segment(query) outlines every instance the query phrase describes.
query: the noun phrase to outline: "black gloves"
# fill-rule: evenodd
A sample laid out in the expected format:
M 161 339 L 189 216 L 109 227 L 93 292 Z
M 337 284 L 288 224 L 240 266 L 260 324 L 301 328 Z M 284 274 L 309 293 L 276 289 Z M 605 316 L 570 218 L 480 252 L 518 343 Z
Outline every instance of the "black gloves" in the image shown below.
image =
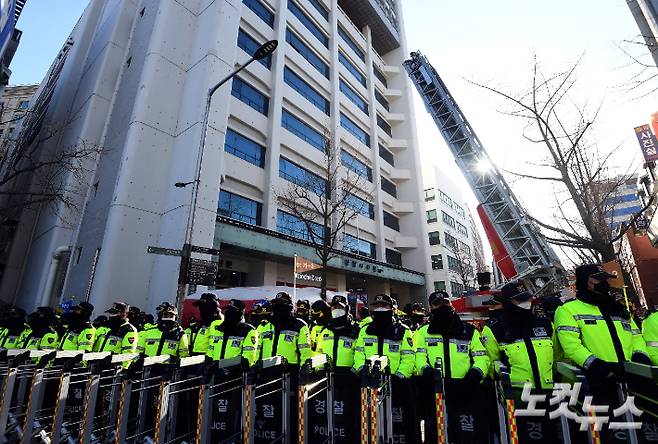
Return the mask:
M 648 365 L 652 365 L 652 363 L 650 359 L 646 354 L 640 352 L 637 352 L 633 353 L 631 361 L 636 363 Z
M 601 380 L 612 380 L 616 379 L 617 368 L 616 364 L 607 362 L 597 358 L 590 365 L 587 370 L 589 374 Z
M 467 386 L 473 386 L 477 385 L 481 382 L 483 378 L 483 374 L 479 370 L 475 368 L 470 368 L 463 378 L 463 383 Z
M 432 379 L 434 375 L 434 371 L 431 367 L 427 366 L 423 368 L 422 372 L 422 376 L 425 378 Z

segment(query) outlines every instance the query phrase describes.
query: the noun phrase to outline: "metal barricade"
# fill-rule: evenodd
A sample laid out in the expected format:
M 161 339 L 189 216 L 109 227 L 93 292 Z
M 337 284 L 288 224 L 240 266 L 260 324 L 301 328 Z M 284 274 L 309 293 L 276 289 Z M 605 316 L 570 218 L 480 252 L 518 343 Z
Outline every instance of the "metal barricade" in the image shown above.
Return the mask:
M 121 377 L 118 400 L 117 417 L 114 430 L 115 444 L 135 443 L 153 439 L 159 414 L 155 414 L 159 399 L 161 399 L 163 387 L 164 366 L 169 362 L 170 356 L 156 356 L 152 357 L 140 358 L 131 364 Z
M 435 428 L 436 438 L 438 444 L 445 444 L 449 443 L 448 436 L 448 416 L 445 399 L 445 387 L 442 368 L 442 363 L 440 358 L 437 358 L 432 374 L 433 378 L 432 382 L 434 397 L 435 417 L 436 421 Z
M 276 443 L 291 444 L 290 417 L 290 403 L 291 395 L 290 372 L 284 357 L 277 356 L 257 362 L 247 375 L 245 402 L 245 431 L 244 444 Z
M 391 376 L 386 374 L 388 363 L 387 356 L 373 356 L 368 358 L 362 370 L 361 391 L 361 444 L 375 444 L 388 442 L 393 438 L 391 393 Z
M 625 362 L 624 367 L 625 372 L 628 379 L 628 394 L 634 397 L 636 405 L 643 413 L 641 417 L 642 426 L 636 432 L 639 442 L 654 442 L 658 441 L 658 366 L 647 365 L 631 362 Z
M 215 362 L 205 370 L 204 380 L 199 398 L 197 418 L 198 424 L 196 440 L 196 444 L 226 444 L 243 443 L 248 429 L 245 417 L 251 417 L 246 408 L 251 407 L 251 394 L 247 395 L 247 388 L 245 366 L 241 357 L 235 357 Z
M 334 410 L 333 395 L 333 375 L 330 368 L 327 355 L 322 354 L 309 359 L 302 367 L 299 379 L 298 392 L 298 444 L 307 444 L 334 443 L 334 425 L 333 414 Z

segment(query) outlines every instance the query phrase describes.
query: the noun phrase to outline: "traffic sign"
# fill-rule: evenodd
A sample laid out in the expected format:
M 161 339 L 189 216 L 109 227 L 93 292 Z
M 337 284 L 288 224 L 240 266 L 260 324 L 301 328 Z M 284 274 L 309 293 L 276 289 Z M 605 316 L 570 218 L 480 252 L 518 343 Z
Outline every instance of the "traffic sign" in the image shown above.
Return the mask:
M 148 246 L 147 251 L 147 253 L 160 255 L 175 256 L 181 256 L 182 254 L 182 250 L 178 249 L 174 249 L 158 247 L 154 246 Z
M 204 254 L 213 255 L 219 255 L 220 251 L 216 249 L 198 246 L 194 245 L 190 245 L 190 248 L 191 252 L 195 252 Z
M 212 261 L 190 258 L 188 263 L 187 272 L 187 283 L 193 285 L 197 285 L 210 286 L 215 285 L 215 282 L 218 271 L 218 263 Z

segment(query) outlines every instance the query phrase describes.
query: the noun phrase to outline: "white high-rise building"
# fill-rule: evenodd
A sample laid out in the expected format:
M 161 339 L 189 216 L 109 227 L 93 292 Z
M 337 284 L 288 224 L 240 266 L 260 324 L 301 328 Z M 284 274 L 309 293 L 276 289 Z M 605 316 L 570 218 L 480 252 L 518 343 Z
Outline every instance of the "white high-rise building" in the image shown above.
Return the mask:
M 87 7 L 35 97 L 36 113 L 24 123 L 22 143 L 42 152 L 55 152 L 83 141 L 103 149 L 96 162 L 87 161 L 85 182 L 72 196 L 78 205 L 25 210 L 17 216 L 19 228 L 11 241 L 1 289 L 2 298 L 29 308 L 63 298 L 88 299 L 101 309 L 117 299 L 151 310 L 162 301 L 175 298 L 181 257 L 149 253 L 149 247 L 180 249 L 184 243 L 193 186 L 175 187 L 176 183 L 193 181 L 207 89 L 244 62 L 262 42 L 275 39 L 280 43 L 272 57 L 252 64 L 213 96 L 191 244 L 221 250 L 216 287 L 293 284 L 293 254 L 315 259 L 302 225 L 278 206 L 276 192 L 298 178 L 321 174 L 323 134 L 339 145 L 343 165 L 364 177 L 373 190 L 358 218 L 346 228 L 340 255 L 331 261 L 327 287 L 342 292 L 393 293 L 403 302 L 424 299 L 430 268 L 419 152 L 411 98 L 412 88 L 401 65 L 407 54 L 401 8 L 398 0 L 94 0 Z M 32 136 L 58 126 L 58 136 L 42 139 Z
M 464 291 L 477 289 L 476 273 L 486 271 L 486 264 L 482 241 L 472 214 L 459 188 L 453 180 L 437 166 L 431 174 L 426 168 L 425 194 L 426 208 L 426 230 L 430 247 L 430 260 L 432 271 L 432 284 L 434 290 L 444 290 L 455 297 L 463 296 Z

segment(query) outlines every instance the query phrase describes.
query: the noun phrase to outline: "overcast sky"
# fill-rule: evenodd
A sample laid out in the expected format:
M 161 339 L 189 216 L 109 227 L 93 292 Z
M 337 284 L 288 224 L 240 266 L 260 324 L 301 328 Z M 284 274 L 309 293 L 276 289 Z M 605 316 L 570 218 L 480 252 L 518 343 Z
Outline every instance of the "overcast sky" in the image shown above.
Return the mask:
M 493 160 L 501 170 L 528 171 L 528 161 L 538 160 L 538 149 L 521 138 L 524 122 L 501 114 L 499 110 L 510 110 L 509 106 L 493 95 L 471 84 L 467 80 L 488 84 L 514 93 L 525 90 L 531 78 L 532 58 L 535 53 L 548 73 L 564 70 L 584 53 L 576 99 L 593 105 L 604 103 L 595 133 L 603 152 L 620 144 L 613 161 L 620 171 L 631 164 L 641 168 L 641 156 L 632 127 L 649 122 L 650 115 L 658 110 L 656 92 L 634 101 L 635 96 L 648 93 L 650 89 L 644 88 L 639 95 L 627 94 L 625 85 L 638 70 L 636 65 L 629 66 L 629 58 L 616 46 L 640 34 L 625 0 L 567 0 L 535 1 L 507 0 L 403 0 L 404 15 L 409 51 L 419 50 L 425 54 L 444 80 Z M 446 173 L 459 182 L 473 208 L 477 202 L 455 164 L 454 159 L 418 96 L 416 95 L 416 114 L 419 137 L 423 156 L 433 162 L 440 162 Z M 550 185 L 525 181 L 508 180 L 519 198 L 534 217 L 547 219 L 552 216 L 548 196 L 552 191 Z M 658 87 L 658 79 L 654 79 L 654 86 Z
M 444 80 L 494 161 L 501 170 L 525 171 L 528 161 L 538 160 L 537 148 L 526 143 L 521 136 L 524 122 L 498 113 L 509 107 L 494 96 L 468 83 L 466 79 L 499 87 L 511 92 L 524 90 L 530 79 L 533 53 L 537 54 L 546 72 L 556 72 L 563 69 L 584 53 L 578 97 L 592 104 L 603 103 L 603 111 L 599 117 L 596 132 L 602 149 L 620 145 L 613 162 L 621 168 L 632 164 L 640 168 L 641 157 L 632 128 L 649 121 L 649 116 L 658 110 L 656 92 L 634 101 L 623 86 L 638 70 L 616 45 L 638 35 L 639 31 L 624 0 L 402 0 L 409 49 L 422 51 L 430 60 Z M 17 25 L 24 33 L 12 66 L 11 84 L 37 83 L 41 80 L 86 5 L 88 0 L 62 0 L 64 7 L 52 8 L 52 0 L 29 0 Z M 439 162 L 448 175 L 456 180 L 473 210 L 477 203 L 446 145 L 419 98 L 415 95 L 417 124 L 423 157 L 430 162 Z M 552 191 L 547 185 L 509 180 L 518 197 L 532 214 L 547 220 L 553 214 L 545 198 Z

